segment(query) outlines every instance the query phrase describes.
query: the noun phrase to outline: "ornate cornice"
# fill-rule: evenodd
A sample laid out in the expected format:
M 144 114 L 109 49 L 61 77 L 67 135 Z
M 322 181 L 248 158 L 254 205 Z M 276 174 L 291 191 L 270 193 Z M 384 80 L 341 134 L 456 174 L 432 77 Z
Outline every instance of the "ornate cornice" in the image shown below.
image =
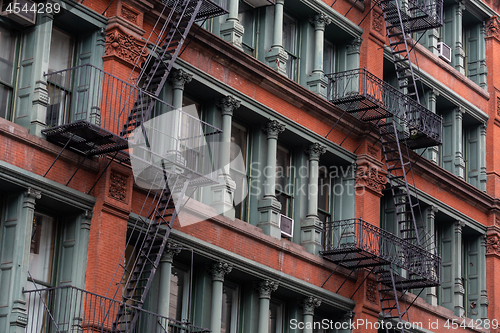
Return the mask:
M 277 139 L 279 134 L 285 130 L 286 125 L 285 125 L 281 123 L 276 120 L 274 120 L 262 125 L 262 127 L 263 131 L 267 133 L 268 137 L 268 139 Z
M 114 56 L 131 65 L 139 64 L 139 68 L 144 63 L 149 52 L 144 46 L 147 43 L 127 33 L 118 27 L 115 27 L 107 32 L 105 43 L 105 57 Z
M 224 281 L 224 276 L 232 271 L 233 266 L 231 264 L 224 262 L 221 261 L 216 263 L 212 264 L 210 271 L 212 275 L 212 280 L 215 281 Z
M 309 296 L 305 298 L 302 303 L 303 313 L 305 315 L 314 315 L 314 310 L 321 305 L 321 300 L 318 299 L 318 298 L 311 296 Z
M 271 293 L 277 290 L 278 286 L 278 282 L 270 280 L 264 280 L 266 281 L 261 281 L 257 283 L 256 290 L 257 290 L 259 294 L 259 298 L 265 298 L 270 299 L 271 297 Z
M 191 82 L 193 75 L 188 73 L 182 69 L 173 69 L 170 74 L 168 80 L 172 83 L 173 87 L 173 89 L 179 89 L 184 90 L 185 83 L 186 84 L 187 84 Z
M 486 21 L 486 24 L 485 37 L 495 37 L 499 39 L 500 39 L 500 21 L 497 16 L 492 16 L 491 18 Z
M 326 25 L 330 24 L 332 22 L 331 18 L 330 18 L 323 13 L 321 13 L 311 17 L 309 21 L 315 28 L 315 30 L 325 30 Z
M 232 117 L 233 115 L 234 110 L 235 110 L 240 107 L 241 101 L 237 99 L 230 95 L 228 95 L 216 102 L 216 106 L 222 111 L 222 115 L 228 115 Z
M 306 152 L 309 156 L 309 159 L 312 160 L 319 160 L 320 155 L 325 153 L 327 148 L 319 143 L 313 143 L 306 148 Z

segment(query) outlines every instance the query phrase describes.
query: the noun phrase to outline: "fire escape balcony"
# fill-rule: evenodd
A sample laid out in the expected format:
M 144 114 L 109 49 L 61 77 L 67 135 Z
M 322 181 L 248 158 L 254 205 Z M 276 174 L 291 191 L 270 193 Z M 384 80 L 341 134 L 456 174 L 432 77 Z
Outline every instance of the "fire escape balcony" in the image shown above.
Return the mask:
M 217 176 L 221 130 L 200 120 L 195 112 L 188 113 L 174 107 L 147 92 L 112 75 L 92 65 L 82 65 L 45 75 L 49 94 L 47 113 L 47 128 L 42 131 L 48 141 L 77 152 L 87 157 L 107 155 L 112 156 L 121 162 L 132 165 L 136 180 L 141 179 L 147 183 L 151 183 L 151 178 L 161 170 L 166 168 L 191 179 L 190 187 L 213 184 L 217 182 Z M 148 120 L 147 111 L 151 115 Z
M 351 219 L 324 223 L 324 250 L 320 252 L 325 259 L 350 269 L 381 266 L 379 271 L 383 271 L 385 266 L 393 265 L 399 273 L 396 282 L 397 286 L 403 289 L 436 286 L 440 284 L 441 258 L 421 246 L 417 246 L 391 233 L 360 219 Z
M 355 69 L 326 75 L 328 79 L 327 97 L 332 103 L 361 120 L 365 122 L 369 122 L 376 126 L 393 121 L 398 124 L 398 137 L 401 142 L 413 149 L 439 145 L 442 143 L 442 117 L 432 112 L 404 93 L 364 69 Z
M 383 6 L 386 16 L 386 21 L 391 24 L 388 25 L 399 29 L 402 23 L 407 33 L 427 30 L 429 29 L 441 27 L 443 22 L 443 0 L 376 0 L 376 4 Z M 400 8 L 401 22 L 398 12 L 398 6 Z
M 145 332 L 154 333 L 209 333 L 211 330 L 195 326 L 188 322 L 180 322 L 140 308 L 109 298 L 105 297 L 71 286 L 62 286 L 62 287 L 28 290 L 22 291 L 26 295 L 27 307 L 27 321 L 26 332 L 86 332 L 141 333 Z M 124 320 L 117 327 L 113 328 L 113 322 L 121 305 L 125 305 L 125 312 L 131 315 L 138 313 L 138 320 L 133 328 L 128 320 Z

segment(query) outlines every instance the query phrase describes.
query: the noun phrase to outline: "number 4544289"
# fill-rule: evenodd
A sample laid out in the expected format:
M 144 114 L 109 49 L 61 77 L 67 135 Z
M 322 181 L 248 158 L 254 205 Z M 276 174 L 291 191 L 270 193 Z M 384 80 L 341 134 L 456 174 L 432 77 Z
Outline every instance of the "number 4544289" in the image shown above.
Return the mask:
M 53 3 L 39 3 L 27 4 L 29 3 L 22 4 L 15 2 L 10 2 L 5 10 L 5 11 L 9 13 L 15 13 L 15 14 L 32 12 L 33 13 L 52 13 L 56 14 L 60 12 L 61 8 L 60 4 L 56 3 L 52 4 Z

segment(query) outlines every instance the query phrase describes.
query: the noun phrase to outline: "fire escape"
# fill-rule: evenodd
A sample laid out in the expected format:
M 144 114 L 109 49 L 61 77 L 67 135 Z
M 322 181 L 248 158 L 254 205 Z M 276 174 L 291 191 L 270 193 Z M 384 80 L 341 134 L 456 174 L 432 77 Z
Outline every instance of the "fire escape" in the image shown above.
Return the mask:
M 421 105 L 418 93 L 418 68 L 411 63 L 414 58 L 412 51 L 416 42 L 412 40 L 411 34 L 442 26 L 442 0 L 377 0 L 376 4 L 381 7 L 385 20 L 387 35 L 397 78 L 398 88 L 392 86 L 362 68 L 327 75 L 329 80 L 328 93 L 329 100 L 344 111 L 371 125 L 378 130 L 387 172 L 387 182 L 386 195 L 392 195 L 395 209 L 395 222 L 398 227 L 398 235 L 392 234 L 361 219 L 354 219 L 327 223 L 325 227 L 323 256 L 336 264 L 350 269 L 367 268 L 376 275 L 379 287 L 379 296 L 384 322 L 395 322 L 409 321 L 408 311 L 413 303 L 407 304 L 405 294 L 409 290 L 436 286 L 440 284 L 441 259 L 436 253 L 432 231 L 425 230 L 425 226 L 416 219 L 419 208 L 418 197 L 410 192 L 415 187 L 409 150 L 440 145 L 442 140 L 442 118 Z M 388 333 L 390 327 L 384 326 Z M 403 328 L 395 331 L 405 332 Z
M 162 101 L 159 96 L 193 24 L 228 12 L 210 0 L 165 0 L 158 20 L 148 41 L 149 55 L 135 83 L 131 84 L 88 64 L 48 74 L 46 78 L 51 99 L 48 111 L 57 121 L 59 112 L 71 110 L 70 122 L 42 130 L 47 140 L 61 146 L 61 151 L 45 174 L 47 174 L 66 148 L 83 155 L 82 161 L 66 184 L 67 186 L 86 159 L 93 156 L 108 157 L 106 166 L 88 193 L 90 193 L 112 162 L 131 165 L 137 185 L 143 188 L 147 194 L 139 214 L 140 218 L 129 233 L 126 246 L 111 285 L 106 295 L 99 295 L 71 286 L 25 291 L 28 299 L 28 331 L 35 332 L 43 328 L 48 332 L 88 331 L 99 332 L 206 332 L 188 322 L 179 322 L 145 310 L 143 306 L 169 237 L 174 222 L 182 207 L 183 200 L 199 187 L 217 183 L 218 157 L 217 143 L 220 139 L 220 130 Z

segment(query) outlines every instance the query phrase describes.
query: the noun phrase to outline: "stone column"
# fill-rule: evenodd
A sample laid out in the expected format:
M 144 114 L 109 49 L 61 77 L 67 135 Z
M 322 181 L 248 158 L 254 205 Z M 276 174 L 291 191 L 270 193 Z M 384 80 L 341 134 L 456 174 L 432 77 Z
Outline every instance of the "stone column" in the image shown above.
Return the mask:
M 212 274 L 212 299 L 210 327 L 212 333 L 221 333 L 222 308 L 223 288 L 224 276 L 232 271 L 232 265 L 221 261 L 213 264 L 210 271 Z
M 480 87 L 486 90 L 488 89 L 487 84 L 487 75 L 488 73 L 486 61 L 486 43 L 485 39 L 486 33 L 486 23 L 487 22 L 483 21 L 480 28 L 479 33 L 478 40 L 479 56 L 480 56 L 479 60 L 478 79 L 478 83 Z
M 315 93 L 325 98 L 326 98 L 326 90 L 328 81 L 324 75 L 323 66 L 324 32 L 326 25 L 330 24 L 331 20 L 325 14 L 321 13 L 316 15 L 310 19 L 311 24 L 313 24 L 315 29 L 315 38 L 314 61 L 314 68 L 311 76 L 307 82 L 309 89 Z
M 480 134 L 479 139 L 479 152 L 478 156 L 479 160 L 478 162 L 479 168 L 479 190 L 486 191 L 487 180 L 486 159 L 486 146 L 487 124 L 486 122 L 481 125 L 479 130 Z
M 453 268 L 454 270 L 454 276 L 455 280 L 454 285 L 454 312 L 456 316 L 461 317 L 464 315 L 464 302 L 465 292 L 462 279 L 462 264 L 463 266 L 462 257 L 462 230 L 465 225 L 464 221 L 455 221 L 454 226 L 454 252 L 455 256 Z
M 312 333 L 313 331 L 312 326 L 313 328 L 313 322 L 314 310 L 321 305 L 321 301 L 317 298 L 312 296 L 309 296 L 304 299 L 302 303 L 303 315 L 303 320 L 305 327 L 304 325 L 303 333 Z
M 488 318 L 488 308 L 489 302 L 487 294 L 487 290 L 486 283 L 487 285 L 486 274 L 486 244 L 487 238 L 485 234 L 480 237 L 480 241 L 479 256 L 478 261 L 480 270 L 479 277 L 480 300 L 479 305 L 479 316 L 483 321 Z
M 438 207 L 434 206 L 430 206 L 426 208 L 426 217 L 425 215 L 426 220 L 425 227 L 426 227 L 426 231 L 430 233 L 432 235 L 434 235 L 435 229 L 435 215 L 438 211 Z M 437 292 L 437 288 L 435 287 L 429 287 L 431 288 L 426 288 L 426 297 L 427 303 L 432 304 L 430 305 L 436 306 L 438 305 Z M 428 248 L 427 251 L 433 250 Z
M 431 112 L 436 113 L 436 104 L 437 98 L 439 94 L 436 90 L 432 90 L 428 92 L 428 108 Z M 429 147 L 426 153 L 426 157 L 431 161 L 435 163 L 438 163 L 439 155 L 439 147 L 437 146 L 432 146 L 434 147 Z
M 463 1 L 459 1 L 455 6 L 455 10 L 453 24 L 455 45 L 449 45 L 452 47 L 453 55 L 452 63 L 455 68 L 461 73 L 465 75 L 465 68 L 464 64 L 465 60 L 465 52 L 463 47 L 462 26 L 463 13 L 465 6 Z
M 283 48 L 282 42 L 283 20 L 283 14 L 284 0 L 276 0 L 275 8 L 273 40 L 273 44 L 271 49 L 265 58 L 269 66 L 285 76 L 286 74 L 286 63 L 288 59 L 288 55 Z
M 259 200 L 258 206 L 259 216 L 259 222 L 257 226 L 263 229 L 264 233 L 281 240 L 281 231 L 279 226 L 278 215 L 281 210 L 281 204 L 276 200 L 275 193 L 276 164 L 277 144 L 278 135 L 285 130 L 285 125 L 273 120 L 263 126 L 263 130 L 267 133 L 267 141 L 268 145 L 267 150 L 267 166 L 263 169 L 265 180 L 264 195 L 262 200 Z
M 463 156 L 463 149 L 462 145 L 463 137 L 463 131 L 462 133 L 463 127 L 462 122 L 464 110 L 460 108 L 456 108 L 454 111 L 453 128 L 453 146 L 455 154 L 454 161 L 454 174 L 460 178 L 465 179 L 465 162 Z
M 269 280 L 266 280 L 258 283 L 257 289 L 259 293 L 259 318 L 258 333 L 269 333 L 269 317 L 270 303 L 271 293 L 277 290 L 278 286 L 277 282 Z
M 234 221 L 235 215 L 233 204 L 234 193 L 236 186 L 235 182 L 231 179 L 230 172 L 230 155 L 231 133 L 231 128 L 233 112 L 239 107 L 241 102 L 232 96 L 226 96 L 216 103 L 216 106 L 221 110 L 222 116 L 222 143 L 220 151 L 220 166 L 222 169 L 222 173 L 219 177 L 219 184 L 212 186 L 212 191 L 213 199 L 211 206 L 215 208 L 217 213 L 230 218 Z
M 318 189 L 319 167 L 319 157 L 326 152 L 326 148 L 318 143 L 314 143 L 309 146 L 306 151 L 309 156 L 309 173 L 308 196 L 307 215 L 301 226 L 301 245 L 304 246 L 309 253 L 318 254 L 322 247 L 322 241 L 323 225 L 321 221 L 319 220 L 317 212 L 318 208 Z
M 158 309 L 158 314 L 165 317 L 169 317 L 170 299 L 170 290 L 172 270 L 173 257 L 181 252 L 180 245 L 170 242 L 168 242 L 160 261 L 159 267 L 160 279 L 159 286 Z
M 241 50 L 243 50 L 242 43 L 242 37 L 244 33 L 244 28 L 239 21 L 238 16 L 238 12 L 239 0 L 228 0 L 229 9 L 229 13 L 226 22 L 221 24 L 220 31 L 221 37 L 226 41 L 230 43 Z

